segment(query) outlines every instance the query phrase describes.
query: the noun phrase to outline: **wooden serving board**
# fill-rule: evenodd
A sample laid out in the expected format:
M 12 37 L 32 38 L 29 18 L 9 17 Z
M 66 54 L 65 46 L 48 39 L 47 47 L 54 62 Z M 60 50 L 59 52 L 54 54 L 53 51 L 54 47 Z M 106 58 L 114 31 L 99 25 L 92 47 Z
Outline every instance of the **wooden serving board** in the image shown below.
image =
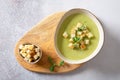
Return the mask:
M 20 64 L 22 66 L 26 69 L 31 71 L 45 73 L 62 73 L 71 71 L 81 66 L 81 64 L 70 64 L 66 63 L 61 67 L 56 67 L 54 71 L 55 72 L 50 72 L 49 68 L 51 64 L 50 64 L 48 60 L 48 56 L 51 56 L 56 63 L 58 64 L 61 60 L 57 55 L 54 48 L 54 36 L 55 30 L 59 21 L 64 14 L 66 12 L 60 12 L 53 14 L 49 16 L 40 22 L 36 25 L 21 38 L 17 43 L 15 47 L 15 56 L 17 60 Z M 38 63 L 34 64 L 30 64 L 24 61 L 22 57 L 19 54 L 19 48 L 18 48 L 20 44 L 24 44 L 27 43 L 31 43 L 39 46 L 42 50 L 42 57 Z

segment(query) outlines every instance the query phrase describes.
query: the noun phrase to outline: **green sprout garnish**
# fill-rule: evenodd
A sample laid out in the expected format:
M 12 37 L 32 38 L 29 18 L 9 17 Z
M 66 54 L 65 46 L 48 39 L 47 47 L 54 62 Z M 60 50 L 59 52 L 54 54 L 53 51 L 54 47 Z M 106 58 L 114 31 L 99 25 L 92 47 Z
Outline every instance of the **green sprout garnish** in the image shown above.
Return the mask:
M 61 61 L 59 64 L 59 65 L 56 64 L 50 56 L 49 55 L 48 59 L 51 65 L 49 69 L 52 73 L 53 72 L 55 67 L 58 66 L 60 66 L 60 67 L 64 65 L 64 61 Z
M 59 64 L 59 66 L 63 66 L 64 65 L 64 61 L 61 61 Z
M 75 42 L 79 42 L 80 40 L 80 38 L 78 37 L 73 37 L 73 41 Z

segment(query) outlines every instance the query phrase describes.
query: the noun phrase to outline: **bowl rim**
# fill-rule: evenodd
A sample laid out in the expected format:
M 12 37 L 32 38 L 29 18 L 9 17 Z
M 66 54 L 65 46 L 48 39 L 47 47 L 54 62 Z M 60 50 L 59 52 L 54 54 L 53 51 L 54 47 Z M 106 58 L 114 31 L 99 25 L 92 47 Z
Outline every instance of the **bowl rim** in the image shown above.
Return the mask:
M 95 57 L 99 52 L 103 46 L 104 40 L 104 32 L 101 24 L 97 17 L 92 13 L 88 10 L 79 8 L 75 8 L 75 9 L 68 10 L 62 17 L 57 26 L 54 36 L 54 45 L 56 53 L 61 59 L 68 63 L 73 64 L 80 64 L 88 61 Z M 87 14 L 87 16 L 88 16 L 93 20 L 96 25 L 98 29 L 99 35 L 100 35 L 98 45 L 96 49 L 94 50 L 92 54 L 87 57 L 83 59 L 77 60 L 72 60 L 67 58 L 63 56 L 57 46 L 57 38 L 58 32 L 63 21 L 69 16 L 76 13 L 82 13 L 80 12 Z

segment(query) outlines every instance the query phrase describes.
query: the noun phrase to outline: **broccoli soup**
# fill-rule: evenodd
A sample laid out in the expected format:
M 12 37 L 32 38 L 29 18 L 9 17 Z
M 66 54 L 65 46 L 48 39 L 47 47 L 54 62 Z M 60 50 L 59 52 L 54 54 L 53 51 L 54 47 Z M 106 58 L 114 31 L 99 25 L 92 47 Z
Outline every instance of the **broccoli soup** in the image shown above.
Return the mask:
M 69 16 L 65 19 L 61 25 L 61 26 L 58 32 L 57 39 L 57 45 L 59 50 L 63 56 L 69 59 L 74 60 L 78 60 L 83 59 L 87 57 L 92 54 L 97 47 L 98 46 L 99 38 L 99 33 L 98 29 L 96 25 L 86 14 L 82 13 L 76 13 L 78 14 L 73 14 Z

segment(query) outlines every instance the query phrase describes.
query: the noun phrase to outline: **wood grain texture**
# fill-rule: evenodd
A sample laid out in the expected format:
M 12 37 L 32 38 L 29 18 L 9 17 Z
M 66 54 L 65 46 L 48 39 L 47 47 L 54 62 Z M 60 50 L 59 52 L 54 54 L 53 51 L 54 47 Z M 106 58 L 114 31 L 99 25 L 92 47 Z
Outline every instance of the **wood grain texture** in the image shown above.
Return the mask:
M 58 64 L 61 60 L 57 55 L 54 48 L 54 36 L 55 30 L 59 21 L 64 14 L 66 12 L 60 12 L 53 14 L 49 16 L 40 22 L 36 25 L 21 38 L 17 43 L 15 47 L 14 53 L 15 51 L 15 56 L 17 60 L 20 64 L 22 66 L 26 69 L 31 71 L 45 73 L 62 73 L 71 71 L 81 66 L 81 64 L 74 64 L 76 65 L 66 63 L 61 67 L 56 67 L 54 72 L 50 72 L 49 69 L 50 65 L 51 65 L 48 60 L 48 56 L 51 56 L 56 63 Z M 19 54 L 19 50 L 18 48 L 20 44 L 24 44 L 25 43 L 30 43 L 34 44 L 38 46 L 42 49 L 42 56 L 41 60 L 37 63 L 35 64 L 30 64 L 24 61 L 22 57 Z

